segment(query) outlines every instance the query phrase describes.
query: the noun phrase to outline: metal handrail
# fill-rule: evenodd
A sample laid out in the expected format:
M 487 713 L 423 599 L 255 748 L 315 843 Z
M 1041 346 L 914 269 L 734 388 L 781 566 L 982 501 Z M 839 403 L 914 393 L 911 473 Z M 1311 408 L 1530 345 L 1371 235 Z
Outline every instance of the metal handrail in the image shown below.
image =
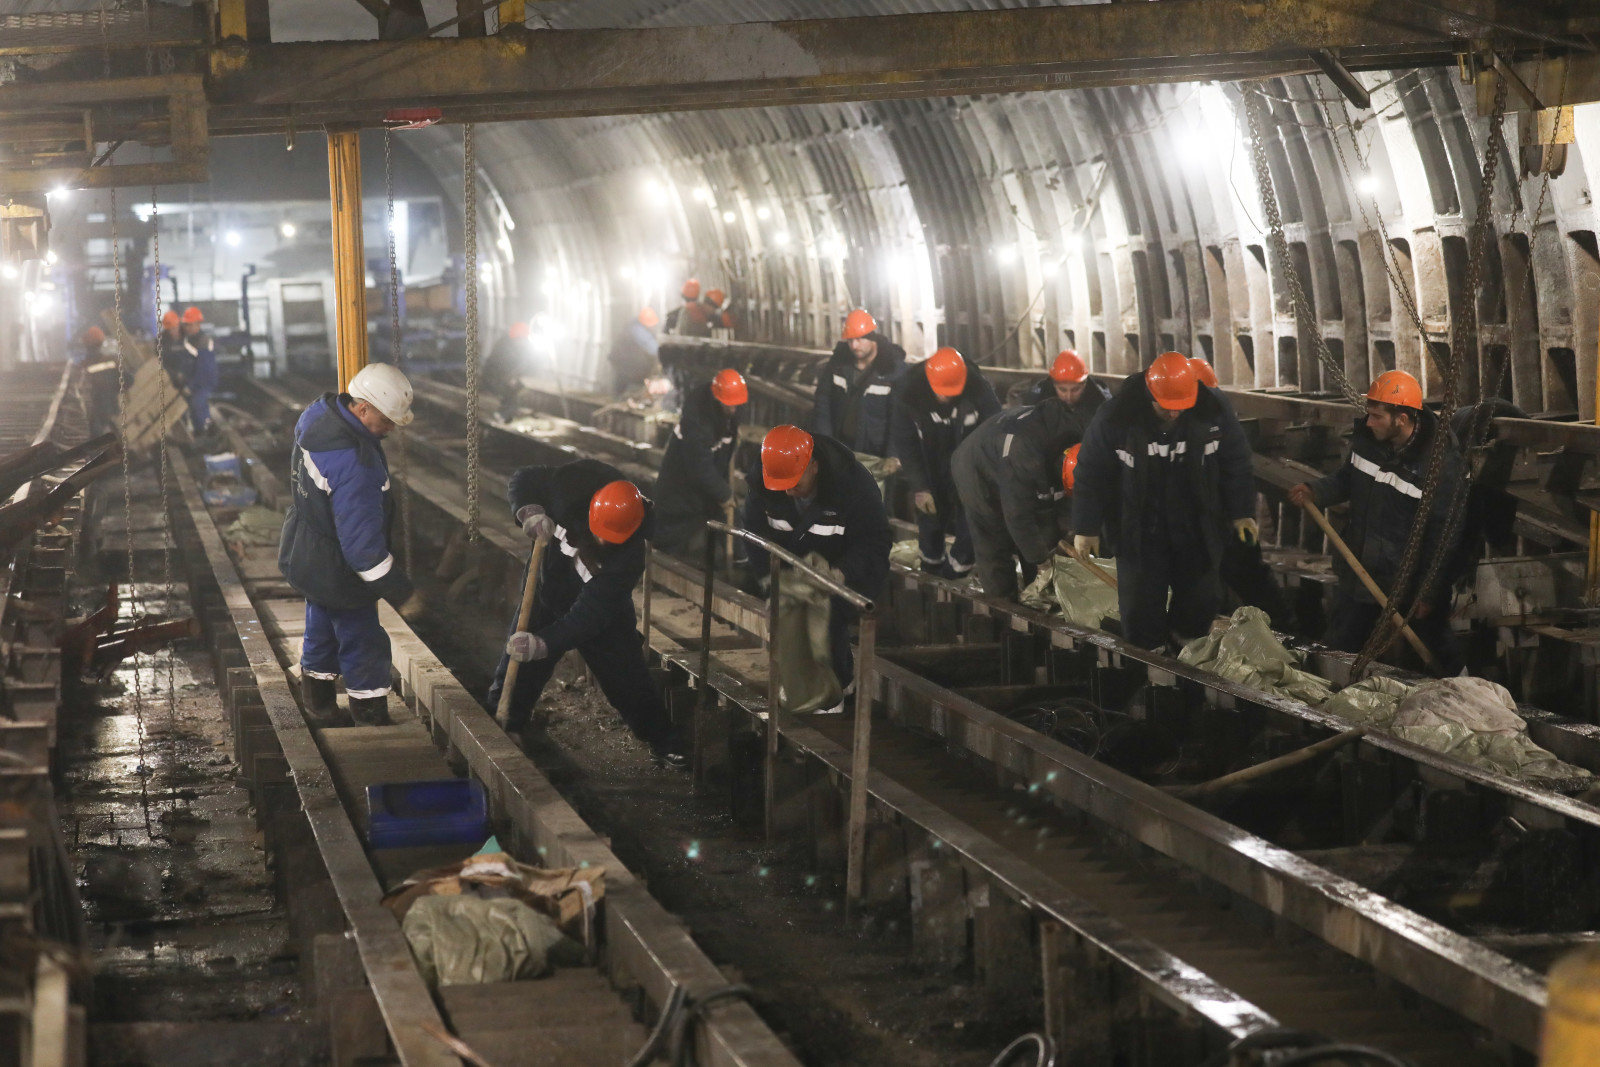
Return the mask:
M 784 548 L 745 529 L 733 527 L 725 523 L 714 520 L 707 520 L 706 526 L 713 531 L 738 537 L 761 548 L 782 560 L 809 578 L 813 583 L 846 601 L 863 613 L 873 612 L 874 602 L 812 567 Z

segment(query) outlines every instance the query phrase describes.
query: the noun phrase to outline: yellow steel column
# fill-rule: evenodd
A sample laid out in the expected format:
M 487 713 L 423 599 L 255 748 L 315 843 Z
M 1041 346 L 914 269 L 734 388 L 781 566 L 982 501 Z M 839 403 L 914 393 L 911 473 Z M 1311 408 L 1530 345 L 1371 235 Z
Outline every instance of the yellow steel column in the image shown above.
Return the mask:
M 333 258 L 336 300 L 336 353 L 340 391 L 344 390 L 353 376 L 367 364 L 367 320 L 365 298 L 365 266 L 362 221 L 362 198 L 359 130 L 328 130 L 328 136 Z

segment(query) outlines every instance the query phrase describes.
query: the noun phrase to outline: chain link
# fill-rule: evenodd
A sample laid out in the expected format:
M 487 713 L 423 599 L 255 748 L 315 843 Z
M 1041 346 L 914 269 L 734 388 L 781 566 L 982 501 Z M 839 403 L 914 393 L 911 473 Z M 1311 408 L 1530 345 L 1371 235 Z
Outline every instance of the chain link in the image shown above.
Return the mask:
M 1253 143 L 1253 160 L 1259 195 L 1268 225 L 1273 249 L 1295 310 L 1301 342 L 1310 341 L 1318 358 L 1335 387 L 1356 407 L 1364 407 L 1364 400 L 1348 380 L 1341 365 L 1335 360 L 1326 345 L 1314 310 L 1311 306 L 1291 257 L 1271 173 L 1266 144 L 1271 118 L 1270 103 L 1251 87 L 1245 91 L 1244 102 Z
M 474 124 L 468 122 L 464 127 L 463 156 L 464 265 L 465 309 L 465 370 L 467 397 L 466 423 L 467 473 L 467 530 L 469 543 L 475 547 L 480 541 L 480 506 L 479 461 L 480 439 L 478 321 L 477 232 L 477 183 L 475 159 Z
M 1504 149 L 1504 117 L 1507 93 L 1505 78 L 1496 79 L 1496 88 L 1473 222 L 1469 230 L 1466 296 L 1452 320 L 1452 337 L 1448 355 L 1443 358 L 1444 394 L 1442 412 L 1428 459 L 1422 495 L 1416 512 L 1423 520 L 1413 523 L 1400 568 L 1379 621 L 1353 665 L 1353 675 L 1360 678 L 1371 661 L 1382 656 L 1398 637 L 1401 629 L 1394 616 L 1404 604 L 1407 623 L 1422 605 L 1430 603 L 1443 569 L 1452 553 L 1435 551 L 1414 597 L 1410 595 L 1440 484 L 1450 433 L 1448 421 L 1456 410 L 1462 374 L 1470 357 L 1475 357 L 1480 347 L 1477 311 L 1481 274 L 1493 209 L 1492 196 L 1501 153 Z M 1455 493 L 1439 545 L 1445 547 L 1454 545 L 1467 509 L 1469 467 L 1463 463 L 1463 478 Z M 1488 421 L 1480 417 L 1473 421 L 1486 430 Z
M 158 440 L 159 455 L 158 474 L 163 530 L 162 561 L 165 602 L 169 613 L 176 603 L 176 589 L 172 575 L 172 546 L 175 540 L 169 496 L 169 480 L 171 476 L 171 464 L 166 433 L 164 429 Z M 161 312 L 161 276 L 159 210 L 156 188 L 151 186 L 153 269 L 153 321 L 152 336 L 159 336 Z M 174 644 L 167 645 L 166 670 L 169 726 L 174 763 L 177 755 L 177 718 L 175 676 L 176 651 Z M 165 413 L 167 405 L 167 376 L 163 372 L 158 379 L 158 411 Z
M 397 259 L 392 151 L 392 131 L 386 128 L 383 139 L 385 170 L 387 245 L 389 265 L 390 340 L 391 358 L 398 369 L 406 370 L 407 358 L 403 340 L 400 309 L 400 274 Z M 403 565 L 408 575 L 413 573 L 412 551 L 413 545 L 412 502 L 409 482 L 408 427 L 399 427 L 399 481 L 402 552 Z

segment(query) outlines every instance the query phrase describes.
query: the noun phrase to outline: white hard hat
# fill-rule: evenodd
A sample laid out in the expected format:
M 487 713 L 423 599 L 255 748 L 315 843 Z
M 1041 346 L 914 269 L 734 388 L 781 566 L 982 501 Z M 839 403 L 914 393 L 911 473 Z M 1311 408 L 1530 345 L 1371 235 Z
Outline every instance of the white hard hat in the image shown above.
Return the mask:
M 364 367 L 350 380 L 347 390 L 352 399 L 363 400 L 371 404 L 397 426 L 408 426 L 413 418 L 412 407 L 413 389 L 405 374 L 391 364 L 373 363 Z

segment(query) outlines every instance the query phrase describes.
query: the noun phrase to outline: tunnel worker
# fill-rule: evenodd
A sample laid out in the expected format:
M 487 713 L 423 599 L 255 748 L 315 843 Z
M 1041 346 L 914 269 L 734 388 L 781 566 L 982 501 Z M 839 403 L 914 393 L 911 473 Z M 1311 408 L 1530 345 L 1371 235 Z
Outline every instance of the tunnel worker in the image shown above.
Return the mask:
M 892 421 L 892 451 L 901 463 L 916 512 L 922 569 L 950 578 L 962 578 L 973 568 L 974 558 L 971 534 L 961 507 L 951 468 L 954 451 L 980 424 L 1001 410 L 997 396 L 982 372 L 952 347 L 939 348 L 919 369 L 909 370 L 895 388 Z M 955 539 L 947 551 L 947 535 Z
M 105 333 L 99 326 L 91 326 L 83 334 L 83 350 L 84 390 L 91 435 L 104 434 L 115 427 L 118 406 L 119 384 L 117 362 L 104 354 Z
M 187 390 L 193 363 L 193 358 L 184 345 L 180 314 L 175 310 L 170 309 L 163 314 L 161 321 L 162 328 L 156 339 L 156 351 L 161 364 L 173 384 L 181 390 Z
M 702 299 L 701 283 L 695 278 L 688 278 L 682 287 L 681 295 L 684 302 L 680 307 L 669 312 L 666 323 L 666 332 L 673 335 L 693 337 L 709 337 L 715 315 L 710 304 Z
M 748 403 L 748 387 L 742 375 L 734 368 L 723 368 L 708 382 L 691 387 L 686 393 L 678 421 L 667 444 L 657 481 L 656 546 L 673 555 L 689 555 L 704 546 L 705 520 L 724 518 L 734 502 L 730 465 L 736 447 L 742 407 Z
M 480 396 L 489 400 L 501 421 L 509 421 L 521 411 L 519 401 L 523 376 L 533 373 L 533 350 L 526 321 L 512 321 L 502 336 L 497 339 L 482 367 L 480 385 Z
M 1464 490 L 1460 454 L 1450 428 L 1424 406 L 1420 383 L 1407 372 L 1395 370 L 1380 374 L 1366 394 L 1366 415 L 1356 421 L 1347 458 L 1340 468 L 1315 482 L 1291 487 L 1288 499 L 1298 507 L 1309 501 L 1324 509 L 1348 501 L 1349 511 L 1342 537 L 1383 592 L 1392 593 L 1423 495 L 1430 450 L 1440 435 L 1445 451 L 1437 492 L 1427 519 L 1414 582 L 1420 583 L 1430 561 L 1442 555 L 1453 556 L 1455 546 L 1443 543 L 1455 499 Z M 1333 559 L 1338 581 L 1328 643 L 1344 651 L 1359 652 L 1376 626 L 1382 610 L 1339 553 Z M 1445 676 L 1458 673 L 1463 666 L 1448 622 L 1454 575 L 1444 573 L 1410 619 L 1411 628 L 1435 656 Z M 1411 605 L 1404 601 L 1399 608 L 1404 614 Z
M 814 433 L 836 438 L 858 453 L 882 457 L 891 455 L 890 430 L 893 388 L 905 369 L 905 351 L 878 331 L 878 326 L 871 313 L 859 308 L 850 312 L 831 358 L 818 372 L 811 426 Z
M 198 307 L 190 306 L 183 313 L 181 326 L 183 347 L 189 358 L 189 408 L 192 430 L 196 437 L 210 429 L 210 398 L 220 381 L 214 339 L 203 329 L 204 315 Z
M 1078 552 L 1099 555 L 1103 543 L 1118 560 L 1119 606 L 1124 637 L 1141 647 L 1156 648 L 1206 634 L 1221 604 L 1220 569 L 1226 537 L 1250 543 L 1258 539 L 1251 451 L 1239 421 L 1215 391 L 1201 386 L 1188 359 L 1176 352 L 1161 354 L 1144 372 L 1129 376 L 1092 422 L 1082 445 L 1075 474 L 1072 523 Z
M 1031 383 L 1014 385 L 1008 395 L 1007 406 L 1016 406 L 1039 403 L 1053 396 L 1070 407 L 1085 405 L 1081 410 L 1085 426 L 1099 405 L 1111 397 L 1110 390 L 1091 379 L 1087 366 L 1074 349 L 1064 349 L 1057 356 L 1045 376 Z
M 826 436 L 812 434 L 794 425 L 772 427 L 763 440 L 758 477 L 752 477 L 744 509 L 744 527 L 803 559 L 814 552 L 826 560 L 836 581 L 868 598 L 878 598 L 888 574 L 892 535 L 883 503 L 874 479 L 843 443 Z M 848 630 L 857 615 L 854 608 L 834 597 L 830 617 L 830 654 L 838 682 L 848 695 L 853 688 L 853 661 Z M 749 564 L 761 587 L 769 574 L 769 554 L 757 545 L 748 546 Z M 831 711 L 843 711 L 842 703 Z
M 1020 561 L 1023 584 L 1031 583 L 1039 567 L 1053 555 L 1060 537 L 1068 532 L 1070 519 L 1060 475 L 1063 452 L 1081 441 L 1108 394 L 1089 378 L 1086 368 L 1075 352 L 1068 350 L 1057 356 L 1048 379 L 1037 384 L 1044 398 L 1024 407 L 1007 409 L 981 425 L 955 452 L 951 470 L 972 538 L 978 577 L 986 595 L 1015 600 L 1018 594 L 1018 566 Z
M 564 653 L 577 649 L 609 702 L 636 736 L 650 746 L 654 760 L 679 769 L 688 763 L 672 738 L 669 715 L 646 667 L 632 595 L 645 570 L 647 541 L 654 533 L 653 505 L 616 468 L 595 459 L 582 459 L 560 466 L 534 466 L 518 469 L 509 479 L 508 494 L 512 515 L 530 539 L 545 538 L 550 542 L 542 560 L 529 630 L 512 630 L 488 694 L 489 707 L 497 707 L 510 659 L 520 662 L 505 729 L 520 734 L 530 722 L 533 709 Z
M 408 619 L 420 614 L 422 603 L 390 546 L 395 507 L 382 440 L 397 427 L 411 423 L 412 387 L 403 372 L 387 364 L 369 364 L 350 380 L 346 394 L 326 393 L 304 411 L 297 423 L 291 461 L 292 500 L 282 530 L 278 566 L 289 583 L 306 598 L 305 633 L 301 658 L 302 690 L 307 717 L 316 725 L 332 725 L 336 715 L 336 678 L 344 677 L 351 717 L 357 725 L 387 725 L 391 670 L 390 640 L 379 620 L 376 602 L 387 599 Z
M 632 390 L 660 377 L 659 342 L 655 332 L 660 323 L 659 315 L 653 308 L 645 306 L 637 315 L 614 339 L 607 358 L 612 368 L 613 380 L 612 396 L 621 397 Z

